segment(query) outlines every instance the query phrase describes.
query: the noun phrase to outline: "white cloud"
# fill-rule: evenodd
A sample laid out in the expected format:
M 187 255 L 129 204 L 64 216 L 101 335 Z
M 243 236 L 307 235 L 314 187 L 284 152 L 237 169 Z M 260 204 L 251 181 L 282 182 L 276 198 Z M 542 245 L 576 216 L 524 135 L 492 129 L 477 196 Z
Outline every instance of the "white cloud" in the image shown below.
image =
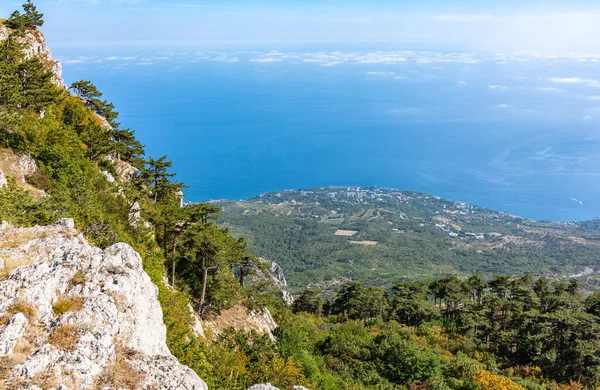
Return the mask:
M 585 84 L 586 86 L 593 87 L 600 87 L 600 81 L 593 79 L 584 79 L 576 77 L 570 77 L 566 78 L 550 78 L 548 79 L 554 83 L 571 84 Z
M 594 117 L 590 115 L 586 115 L 581 119 L 584 121 L 590 121 L 594 119 Z
M 136 65 L 141 66 L 148 66 L 153 65 L 153 62 L 151 61 L 143 61 L 136 63 Z
M 370 71 L 366 73 L 369 75 L 373 75 L 388 76 L 394 76 L 395 74 L 395 72 L 386 72 L 374 71 Z
M 580 78 L 572 77 L 568 78 L 549 78 L 550 81 L 554 83 L 573 84 L 579 84 L 583 82 L 584 80 Z
M 553 87 L 537 87 L 536 90 L 546 92 L 566 92 L 562 89 Z
M 571 198 L 569 199 L 575 202 L 581 204 L 579 205 L 583 205 L 583 202 L 579 200 L 576 198 Z
M 600 96 L 589 96 L 588 99 L 591 100 L 596 101 L 600 101 Z
M 491 90 L 504 90 L 508 89 L 507 87 L 500 85 L 490 85 L 489 88 Z
M 280 58 L 258 58 L 250 60 L 250 62 L 261 63 L 269 63 L 280 62 L 283 60 Z
M 356 59 L 358 63 L 367 64 L 394 64 L 406 62 L 406 58 L 402 57 L 398 57 L 391 55 L 384 55 L 374 56 L 369 56 L 364 57 Z
M 457 84 L 461 86 L 467 86 L 468 84 L 466 81 L 462 80 L 457 83 Z
M 329 62 L 322 64 L 322 66 L 329 67 L 339 65 L 344 63 L 346 61 L 333 61 Z
M 500 104 L 493 107 L 500 109 L 505 109 L 509 107 L 507 104 Z
M 495 16 L 490 14 L 448 14 L 444 15 L 436 15 L 432 16 L 433 20 L 441 21 L 454 22 L 470 22 L 468 23 L 476 22 L 480 22 L 489 21 L 495 19 Z
M 67 59 L 62 61 L 63 63 L 68 65 L 73 64 L 80 64 L 85 62 L 84 60 L 80 59 Z
M 585 80 L 587 86 L 594 87 L 600 87 L 600 81 L 596 80 L 588 79 L 590 80 Z
M 210 61 L 222 62 L 231 63 L 235 63 L 239 62 L 239 59 L 235 57 L 229 57 L 228 55 L 222 54 L 210 59 Z

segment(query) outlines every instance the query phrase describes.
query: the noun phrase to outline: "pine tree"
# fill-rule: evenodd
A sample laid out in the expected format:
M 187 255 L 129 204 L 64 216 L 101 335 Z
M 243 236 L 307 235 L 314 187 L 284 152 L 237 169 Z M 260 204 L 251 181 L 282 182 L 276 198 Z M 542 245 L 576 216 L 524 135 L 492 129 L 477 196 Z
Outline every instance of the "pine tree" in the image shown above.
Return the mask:
M 150 157 L 147 163 L 148 167 L 144 171 L 142 175 L 143 178 L 152 190 L 152 197 L 154 202 L 165 200 L 175 194 L 182 189 L 183 185 L 180 183 L 173 183 L 169 180 L 176 175 L 173 173 L 169 173 L 168 169 L 172 167 L 172 162 L 167 160 L 167 156 L 166 155 L 156 159 Z
M 89 81 L 81 80 L 79 81 L 73 82 L 69 88 L 73 90 L 77 93 L 77 97 L 89 101 L 100 98 L 102 94 L 93 83 Z
M 140 157 L 144 155 L 144 146 L 136 138 L 134 132 L 129 129 L 115 129 L 112 133 L 112 137 L 115 143 L 116 143 L 115 147 L 117 155 L 117 159 L 122 159 L 125 161 L 130 161 L 136 157 Z
M 19 10 L 13 12 L 9 18 L 5 23 L 6 26 L 14 30 L 21 32 L 29 28 L 34 28 L 42 26 L 44 22 L 43 19 L 43 14 L 39 13 L 36 7 L 31 0 L 27 0 L 22 7 L 25 13 L 21 13 Z
M 113 153 L 115 149 L 115 145 L 111 138 L 111 131 L 109 131 L 96 124 L 90 124 L 83 129 L 80 135 L 82 140 L 86 145 L 86 156 L 92 161 L 97 162 L 102 156 L 107 156 Z
M 319 316 L 323 315 L 323 311 L 325 303 L 324 299 L 321 295 L 321 291 L 312 289 L 305 289 L 300 295 L 294 302 L 292 308 L 295 313 L 304 312 L 314 314 Z
M 39 13 L 34 5 L 31 0 L 27 0 L 27 2 L 23 5 L 23 9 L 24 9 L 27 22 L 30 27 L 41 27 L 44 23 L 43 18 L 43 14 Z
M 23 108 L 29 108 L 40 112 L 56 99 L 59 94 L 58 89 L 52 83 L 52 73 L 48 71 L 38 58 L 33 58 L 24 61 L 19 64 L 17 68 L 18 75 L 21 83 L 21 88 L 23 99 L 21 106 Z

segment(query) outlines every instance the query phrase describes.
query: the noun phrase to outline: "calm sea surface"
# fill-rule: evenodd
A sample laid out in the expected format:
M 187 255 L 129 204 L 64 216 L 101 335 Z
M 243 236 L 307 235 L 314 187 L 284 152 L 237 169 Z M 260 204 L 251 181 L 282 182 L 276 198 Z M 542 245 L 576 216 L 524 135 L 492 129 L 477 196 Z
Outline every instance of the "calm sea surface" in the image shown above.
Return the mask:
M 248 49 L 188 47 L 168 48 L 158 46 L 137 48 L 115 47 L 87 48 L 62 47 L 54 52 L 64 63 L 64 75 L 68 83 L 80 79 L 91 79 L 117 107 L 124 127 L 132 127 L 153 156 L 167 155 L 173 160 L 178 179 L 188 184 L 187 200 L 195 201 L 221 198 L 242 199 L 267 191 L 335 185 L 380 186 L 421 191 L 530 218 L 572 221 L 600 217 L 600 82 L 600 62 L 592 56 L 548 56 L 531 53 L 507 54 L 422 51 L 382 48 L 375 50 L 341 47 L 317 48 L 283 47 Z

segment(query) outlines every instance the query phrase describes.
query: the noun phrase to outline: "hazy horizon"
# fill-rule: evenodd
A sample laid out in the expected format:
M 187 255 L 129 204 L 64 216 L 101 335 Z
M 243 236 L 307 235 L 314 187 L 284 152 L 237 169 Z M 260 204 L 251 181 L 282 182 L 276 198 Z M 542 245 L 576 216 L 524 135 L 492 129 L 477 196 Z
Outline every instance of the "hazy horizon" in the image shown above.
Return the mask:
M 429 0 L 405 3 L 388 0 L 362 1 L 319 1 L 285 2 L 264 0 L 256 1 L 185 1 L 171 2 L 163 0 L 38 0 L 37 5 L 48 17 L 43 29 L 52 45 L 119 45 L 125 42 L 138 44 L 195 42 L 230 43 L 267 43 L 380 42 L 403 45 L 443 45 L 481 50 L 517 50 L 568 51 L 586 52 L 600 50 L 600 4 L 587 0 L 559 1 L 532 1 L 525 3 L 514 0 L 499 2 L 484 1 L 474 2 L 466 0 L 452 1 Z M 0 12 L 6 16 L 21 3 L 12 0 L 0 5 Z

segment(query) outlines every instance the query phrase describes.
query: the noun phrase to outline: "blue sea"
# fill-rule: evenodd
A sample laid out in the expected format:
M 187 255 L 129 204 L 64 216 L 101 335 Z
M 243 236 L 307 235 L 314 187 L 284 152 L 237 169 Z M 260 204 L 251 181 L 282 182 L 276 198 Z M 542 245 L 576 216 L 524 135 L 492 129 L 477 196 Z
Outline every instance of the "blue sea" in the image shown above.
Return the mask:
M 147 46 L 56 47 L 54 55 L 63 61 L 65 81 L 91 79 L 117 107 L 123 127 L 133 128 L 151 156 L 169 155 L 178 179 L 190 186 L 186 191 L 187 201 L 247 198 L 264 192 L 331 185 L 378 186 L 420 191 L 534 219 L 569 221 L 587 220 L 600 215 L 600 56 L 580 54 L 477 52 L 438 50 L 434 48 L 354 47 L 346 45 L 319 47 L 293 46 L 289 47 Z

